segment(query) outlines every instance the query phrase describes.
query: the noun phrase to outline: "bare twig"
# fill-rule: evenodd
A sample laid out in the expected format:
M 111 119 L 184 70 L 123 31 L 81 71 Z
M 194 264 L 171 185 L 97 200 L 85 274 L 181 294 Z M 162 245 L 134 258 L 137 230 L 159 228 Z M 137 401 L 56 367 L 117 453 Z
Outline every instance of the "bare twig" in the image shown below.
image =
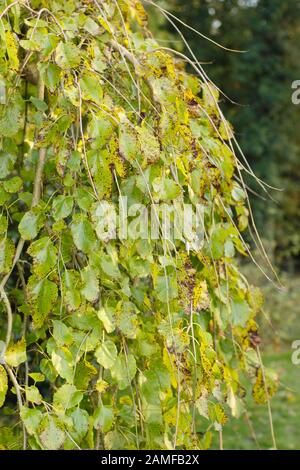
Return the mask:
M 268 412 L 270 427 L 271 436 L 274 450 L 277 450 L 276 438 L 275 437 L 273 422 L 272 411 L 270 402 L 270 398 L 267 385 L 265 372 L 264 367 L 261 356 L 259 346 L 256 346 L 256 350 L 262 373 L 262 375 L 267 401 Z
M 5 347 L 6 350 L 10 342 L 12 333 L 12 326 L 13 318 L 11 306 L 10 302 L 6 293 L 3 287 L 1 285 L 0 288 L 0 295 L 5 305 L 7 313 L 7 329 Z
M 4 364 L 4 366 L 14 386 L 16 393 L 19 410 L 21 412 L 22 406 L 23 408 L 23 403 L 22 399 L 20 386 L 15 375 L 10 367 L 6 364 Z M 23 450 L 26 450 L 27 446 L 27 435 L 24 423 L 22 426 L 23 428 Z

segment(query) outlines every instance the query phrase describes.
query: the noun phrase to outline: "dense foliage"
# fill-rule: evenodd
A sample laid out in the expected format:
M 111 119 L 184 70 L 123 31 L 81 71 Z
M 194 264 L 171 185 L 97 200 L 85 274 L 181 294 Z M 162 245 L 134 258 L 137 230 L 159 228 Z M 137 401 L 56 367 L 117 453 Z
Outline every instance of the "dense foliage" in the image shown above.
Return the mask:
M 172 17 L 168 17 L 184 34 L 199 61 L 206 63 L 205 67 L 214 81 L 235 104 L 231 103 L 223 97 L 223 104 L 228 118 L 235 128 L 239 142 L 253 169 L 258 176 L 271 185 L 284 190 L 272 194 L 277 204 L 253 197 L 253 207 L 259 229 L 269 244 L 270 251 L 274 249 L 274 257 L 282 266 L 298 264 L 300 248 L 299 208 L 300 204 L 299 181 L 299 133 L 295 130 L 299 117 L 299 106 L 294 105 L 291 100 L 293 82 L 300 79 L 300 52 L 298 47 L 300 34 L 300 5 L 298 0 L 192 0 L 188 2 L 180 0 L 161 0 L 157 2 L 190 26 L 225 46 L 245 52 L 239 53 L 226 52 L 213 44 L 200 38 L 195 32 L 185 27 Z M 166 37 L 165 30 L 169 24 L 169 32 L 175 39 L 178 48 L 178 35 L 173 25 L 165 21 L 162 33 L 158 33 L 158 37 Z M 257 187 L 249 182 L 257 192 Z
M 198 76 L 187 74 L 181 57 L 158 45 L 146 29 L 147 15 L 138 0 L 77 1 L 40 0 L 7 2 L 0 0 L 0 76 L 1 92 L 0 117 L 0 198 L 1 344 L 0 387 L 1 416 L 0 443 L 5 448 L 59 449 L 94 448 L 119 449 L 154 448 L 209 448 L 213 431 L 221 433 L 229 415 L 238 416 L 243 412 L 244 380 L 253 380 L 253 396 L 257 403 L 265 403 L 277 388 L 272 374 L 262 368 L 258 346 L 259 340 L 255 318 L 261 307 L 262 299 L 259 290 L 249 285 L 237 268 L 236 253 L 247 254 L 248 248 L 239 232 L 247 229 L 249 212 L 247 195 L 241 177 L 243 167 L 233 152 L 233 135 L 218 106 L 218 92 L 197 67 Z M 161 232 L 159 239 L 103 236 L 100 215 L 104 200 L 117 204 L 120 195 L 127 196 L 129 204 L 178 203 L 201 204 L 205 234 L 200 250 L 185 240 L 168 241 Z M 133 213 L 128 216 L 132 227 L 141 224 L 141 214 Z M 14 418 L 16 426 L 2 427 Z

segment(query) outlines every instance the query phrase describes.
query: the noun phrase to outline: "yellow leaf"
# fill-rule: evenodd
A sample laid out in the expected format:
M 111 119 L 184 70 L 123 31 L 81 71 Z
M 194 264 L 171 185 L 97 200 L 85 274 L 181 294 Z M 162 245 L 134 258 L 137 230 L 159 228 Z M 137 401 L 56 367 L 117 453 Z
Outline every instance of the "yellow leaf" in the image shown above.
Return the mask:
M 10 31 L 6 31 L 5 35 L 7 52 L 9 59 L 10 63 L 10 67 L 16 70 L 18 70 L 19 67 L 18 50 L 17 42 L 14 35 Z

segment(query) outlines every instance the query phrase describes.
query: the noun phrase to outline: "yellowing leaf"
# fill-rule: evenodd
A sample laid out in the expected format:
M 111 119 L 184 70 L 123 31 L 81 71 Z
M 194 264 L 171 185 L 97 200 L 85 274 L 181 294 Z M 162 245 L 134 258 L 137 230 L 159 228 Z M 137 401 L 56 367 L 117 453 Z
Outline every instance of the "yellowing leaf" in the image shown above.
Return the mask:
M 35 434 L 41 421 L 43 416 L 41 411 L 39 409 L 35 408 L 30 408 L 26 406 L 21 407 L 20 415 L 22 420 L 25 425 L 27 432 L 31 435 Z
M 98 363 L 104 367 L 106 369 L 111 369 L 111 368 L 114 364 L 117 358 L 117 349 L 115 345 L 112 341 L 108 340 L 104 342 L 96 349 L 95 355 Z
M 99 293 L 99 282 L 97 278 L 97 274 L 95 270 L 94 270 L 88 266 L 87 266 L 81 273 L 83 285 L 83 290 L 82 288 L 81 293 L 88 301 L 92 302 L 96 300 L 97 300 Z
M 58 292 L 57 285 L 53 282 L 46 278 L 41 280 L 34 276 L 30 276 L 27 287 L 30 302 L 33 307 L 33 311 L 32 315 L 36 328 L 38 328 L 42 326 L 53 305 L 57 298 Z
M 55 406 L 57 406 L 61 407 L 65 410 L 71 408 L 73 408 L 78 405 L 81 401 L 83 397 L 83 394 L 78 390 L 77 390 L 75 386 L 70 384 L 64 384 L 55 392 L 53 400 Z
M 64 347 L 53 351 L 51 357 L 53 366 L 59 375 L 70 383 L 73 381 L 74 372 L 73 369 L 73 359 L 72 355 L 69 350 Z
M 49 237 L 43 237 L 32 243 L 29 248 L 28 252 L 34 259 L 34 271 L 37 276 L 42 277 L 49 273 L 53 268 L 56 264 L 57 260 L 57 249 L 53 244 Z
M 70 328 L 61 321 L 59 320 L 53 320 L 53 336 L 55 340 L 58 345 L 69 345 L 73 343 L 74 339 Z
M 90 73 L 84 73 L 79 81 L 83 98 L 84 99 L 91 100 L 100 105 L 103 97 L 103 93 L 99 77 Z
M 67 217 L 71 214 L 73 206 L 73 197 L 71 196 L 67 196 L 61 195 L 56 197 L 53 201 L 52 208 L 53 206 L 53 216 L 55 220 L 59 220 Z
M 35 404 L 40 404 L 42 401 L 42 397 L 37 387 L 35 386 L 27 386 L 29 387 L 25 387 L 25 390 L 26 400 Z
M 111 375 L 116 381 L 118 385 L 120 390 L 123 390 L 129 386 L 136 373 L 136 361 L 133 355 L 130 353 L 126 358 L 124 354 L 120 354 L 116 360 L 111 370 Z
M 37 211 L 33 210 L 26 213 L 25 214 L 21 220 L 19 226 L 19 231 L 21 235 L 24 240 L 29 240 L 34 239 L 37 235 L 43 224 L 43 218 L 41 214 Z
M 80 64 L 81 59 L 80 50 L 71 42 L 60 42 L 57 47 L 55 53 L 55 59 L 58 66 L 63 69 L 67 69 L 71 68 L 76 67 Z
M 111 428 L 113 423 L 114 417 L 114 415 L 113 410 L 109 407 L 102 405 L 101 405 L 95 410 L 94 417 L 94 427 L 95 429 L 99 429 L 104 433 L 108 432 Z
M 59 449 L 62 445 L 65 439 L 65 434 L 58 422 L 51 417 L 46 417 L 41 424 L 42 431 L 39 436 L 41 442 L 45 449 L 51 450 L 55 450 Z
M 74 270 L 66 270 L 63 275 L 63 291 L 64 299 L 66 303 L 70 310 L 75 310 L 80 307 L 81 299 L 80 291 L 81 281 L 79 273 Z
M 8 380 L 6 371 L 2 365 L 0 365 L 0 407 L 2 407 L 5 401 L 6 394 L 8 389 Z
M 16 367 L 27 360 L 26 349 L 26 345 L 25 338 L 22 338 L 21 340 L 16 343 L 10 345 L 7 349 L 5 353 L 5 359 L 8 365 L 15 367 Z
M 5 34 L 7 53 L 10 61 L 10 65 L 13 69 L 18 70 L 19 66 L 18 51 L 17 42 L 15 37 L 13 33 L 7 30 Z

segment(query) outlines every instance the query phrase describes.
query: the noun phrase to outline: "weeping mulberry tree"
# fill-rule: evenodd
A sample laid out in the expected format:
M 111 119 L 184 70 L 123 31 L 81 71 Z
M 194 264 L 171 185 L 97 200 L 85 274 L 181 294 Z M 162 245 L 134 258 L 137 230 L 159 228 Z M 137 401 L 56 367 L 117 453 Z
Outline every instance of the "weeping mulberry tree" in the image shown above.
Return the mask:
M 185 57 L 158 44 L 148 30 L 146 12 L 138 0 L 41 0 L 1 2 L 0 27 L 0 256 L 1 332 L 0 399 L 1 411 L 0 445 L 5 448 L 60 449 L 205 449 L 210 447 L 214 433 L 220 433 L 230 416 L 237 417 L 243 412 L 246 379 L 253 384 L 253 397 L 259 403 L 266 403 L 275 390 L 275 383 L 267 369 L 263 369 L 259 354 L 256 316 L 262 305 L 261 295 L 239 272 L 236 257 L 250 252 L 240 233 L 247 228 L 249 215 L 248 197 L 242 179 L 242 171 L 252 171 L 235 156 L 233 131 L 222 115 L 218 103 L 219 92 L 210 82 L 201 67 L 193 62 L 194 76 L 185 71 Z M 202 208 L 203 238 L 197 246 L 182 238 L 171 240 L 163 236 L 160 213 L 156 214 L 160 230 L 158 238 L 115 236 L 114 230 L 103 233 L 102 208 L 116 204 L 122 198 L 131 204 L 168 206 L 185 203 Z M 128 225 L 141 226 L 140 214 L 128 210 Z

